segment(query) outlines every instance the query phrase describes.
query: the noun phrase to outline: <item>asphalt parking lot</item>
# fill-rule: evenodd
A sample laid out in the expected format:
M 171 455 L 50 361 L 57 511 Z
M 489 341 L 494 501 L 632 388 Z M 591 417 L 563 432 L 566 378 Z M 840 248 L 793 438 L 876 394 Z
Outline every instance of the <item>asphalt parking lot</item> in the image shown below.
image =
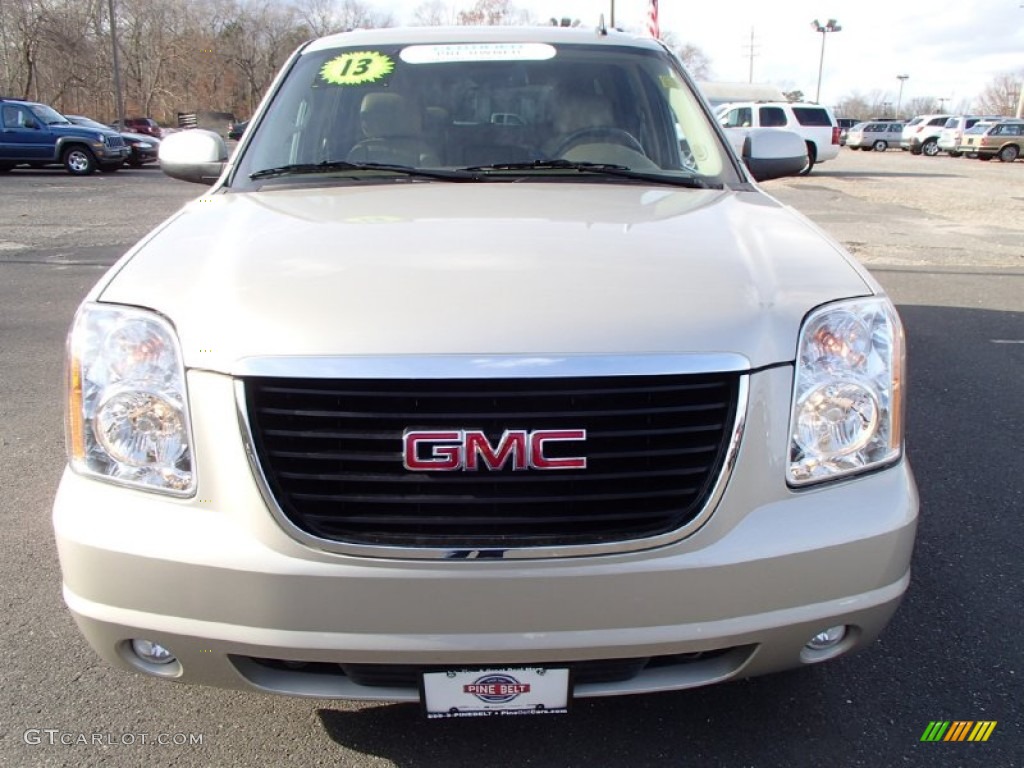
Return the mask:
M 571 716 L 426 723 L 415 706 L 290 699 L 176 686 L 110 669 L 84 644 L 64 606 L 48 511 L 64 461 L 61 416 L 63 338 L 78 300 L 127 247 L 204 188 L 165 178 L 155 167 L 76 179 L 61 171 L 15 171 L 0 178 L 0 489 L 0 515 L 7 532 L 0 540 L 0 601 L 5 615 L 0 640 L 0 766 L 137 766 L 284 765 L 431 768 L 462 766 L 847 766 L 1024 766 L 1021 680 L 1024 637 L 1021 605 L 1024 473 L 1018 436 L 1024 433 L 1024 165 L 843 150 L 838 159 L 818 166 L 810 176 L 767 182 L 765 189 L 802 211 L 854 252 L 895 298 L 907 326 L 911 378 L 907 447 L 920 486 L 922 513 L 911 587 L 893 622 L 872 650 L 796 672 L 669 694 L 580 702 Z M 919 738 L 934 720 L 995 721 L 997 725 L 986 743 L 923 743 Z

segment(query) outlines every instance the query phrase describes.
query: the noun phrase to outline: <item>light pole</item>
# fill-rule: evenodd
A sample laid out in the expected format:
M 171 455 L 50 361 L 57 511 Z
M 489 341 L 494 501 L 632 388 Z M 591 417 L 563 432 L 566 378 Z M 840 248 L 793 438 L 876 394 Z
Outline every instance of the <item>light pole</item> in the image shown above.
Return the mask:
M 895 117 L 899 119 L 900 115 L 900 111 L 902 99 L 902 94 L 905 81 L 909 79 L 909 75 L 902 74 L 896 76 L 900 82 L 898 99 L 897 104 Z
M 811 24 L 812 28 L 817 32 L 821 33 L 822 39 L 817 88 L 815 102 L 820 102 L 820 93 L 822 77 L 825 45 L 825 41 L 827 33 L 841 31 L 841 27 L 838 23 L 836 19 L 829 19 L 825 25 L 820 24 L 816 18 Z

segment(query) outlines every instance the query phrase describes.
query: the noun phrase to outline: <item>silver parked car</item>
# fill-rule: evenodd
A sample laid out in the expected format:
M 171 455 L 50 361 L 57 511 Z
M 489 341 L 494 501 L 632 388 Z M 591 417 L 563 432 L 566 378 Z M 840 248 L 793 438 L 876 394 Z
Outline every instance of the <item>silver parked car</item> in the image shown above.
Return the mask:
M 888 623 L 908 586 L 919 503 L 903 443 L 905 380 L 903 328 L 892 303 L 866 269 L 804 217 L 767 195 L 754 180 L 799 173 L 807 162 L 805 143 L 790 131 L 757 130 L 734 155 L 678 58 L 658 41 L 607 29 L 465 27 L 357 30 L 307 43 L 288 61 L 233 153 L 220 136 L 197 128 L 167 137 L 160 163 L 173 176 L 212 185 L 133 248 L 88 294 L 70 329 L 67 387 L 67 458 L 53 513 L 66 602 L 88 642 L 106 661 L 157 679 L 321 698 L 421 701 L 428 716 L 564 712 L 572 698 L 680 689 L 825 662 L 870 645 Z
M 900 122 L 878 121 L 880 122 L 866 122 L 860 123 L 851 128 L 847 136 L 847 146 L 853 149 L 884 151 L 890 147 L 899 148 L 904 124 Z

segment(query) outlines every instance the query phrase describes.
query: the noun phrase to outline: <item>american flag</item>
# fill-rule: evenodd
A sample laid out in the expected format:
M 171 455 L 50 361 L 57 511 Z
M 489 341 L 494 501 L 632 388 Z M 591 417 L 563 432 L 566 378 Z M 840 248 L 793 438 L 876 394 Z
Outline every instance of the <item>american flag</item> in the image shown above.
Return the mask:
M 658 20 L 658 0 L 649 0 L 647 22 L 647 30 L 650 36 L 656 39 L 660 38 L 660 32 Z

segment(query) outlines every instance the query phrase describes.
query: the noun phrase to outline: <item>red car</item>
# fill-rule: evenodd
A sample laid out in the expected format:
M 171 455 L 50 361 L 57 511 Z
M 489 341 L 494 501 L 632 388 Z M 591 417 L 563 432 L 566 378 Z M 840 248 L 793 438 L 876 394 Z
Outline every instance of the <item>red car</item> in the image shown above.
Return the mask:
M 162 130 L 154 119 L 146 117 L 138 117 L 134 118 L 125 118 L 123 127 L 120 121 L 115 121 L 112 125 L 117 129 L 148 135 L 157 138 L 162 138 Z

